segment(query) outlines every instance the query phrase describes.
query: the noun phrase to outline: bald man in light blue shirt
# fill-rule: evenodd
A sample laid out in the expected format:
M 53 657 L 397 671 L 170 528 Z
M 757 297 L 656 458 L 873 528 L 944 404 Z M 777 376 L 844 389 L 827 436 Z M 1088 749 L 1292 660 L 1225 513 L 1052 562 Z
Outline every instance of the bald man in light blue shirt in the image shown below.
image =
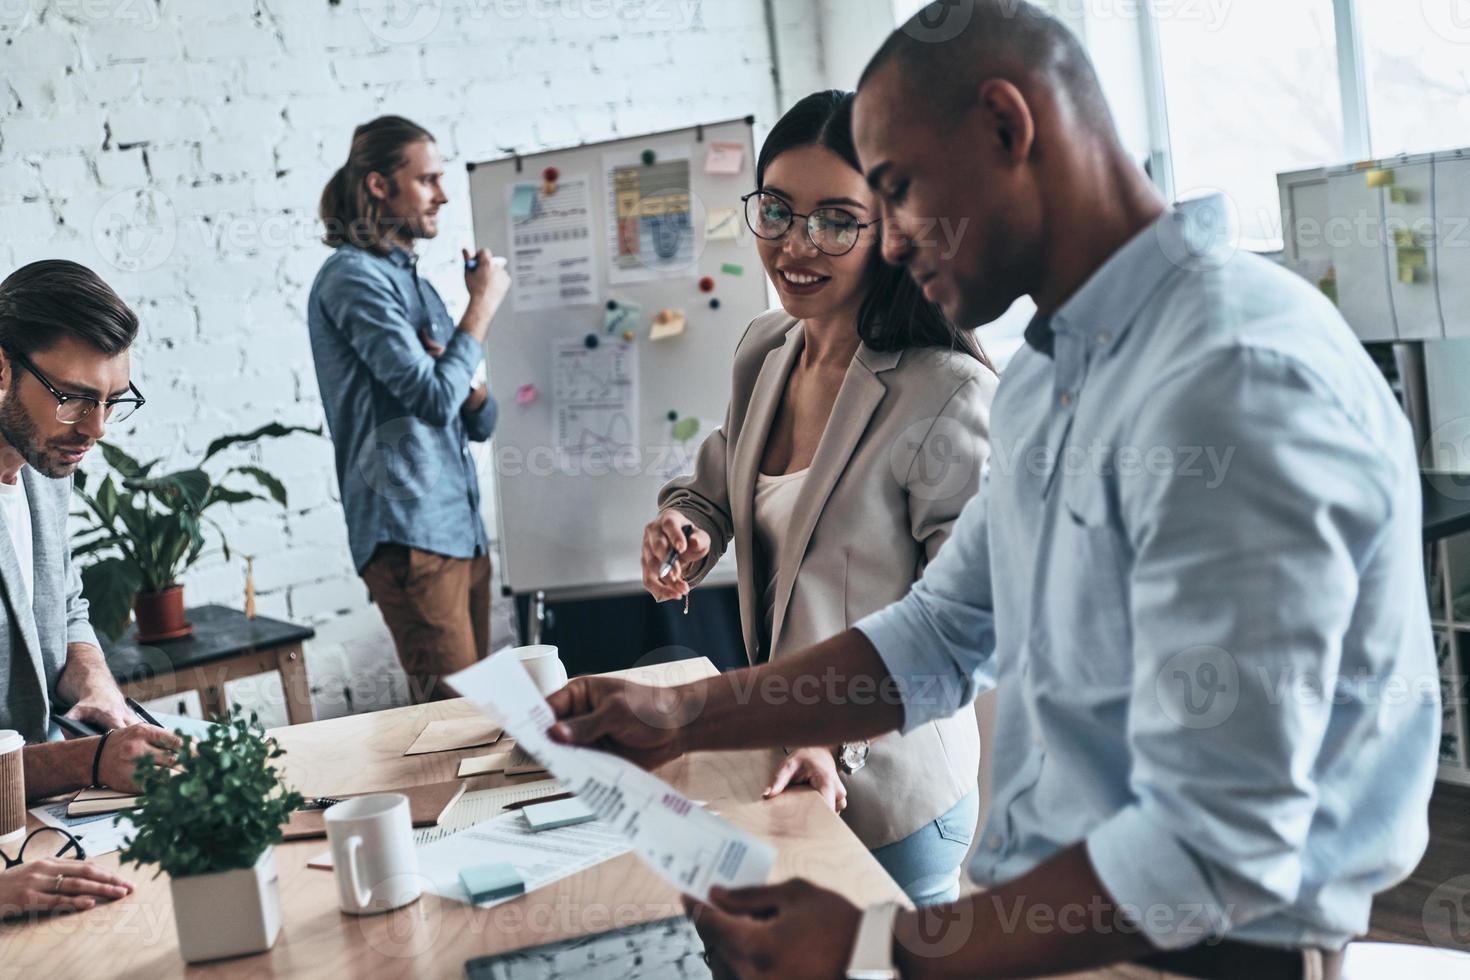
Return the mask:
M 661 692 L 607 679 L 580 678 L 551 698 L 557 739 L 609 748 L 650 767 L 687 751 L 839 743 L 911 728 L 954 711 L 993 685 L 998 698 L 993 801 L 970 871 L 984 892 L 930 910 L 858 909 L 841 896 L 801 880 L 716 895 L 695 910 L 706 948 L 738 977 L 972 978 L 1046 975 L 1109 966 L 1109 976 L 1334 980 L 1347 942 L 1367 929 L 1373 896 L 1407 876 L 1424 850 L 1439 734 L 1439 691 L 1422 568 L 1420 484 L 1410 428 L 1384 380 L 1331 303 L 1307 282 L 1234 246 L 1227 204 L 1218 196 L 1166 207 L 1119 140 L 1083 47 L 1056 19 L 1023 0 L 949 0 L 932 4 L 892 36 L 865 73 L 853 117 L 858 154 L 881 203 L 885 259 L 904 268 L 956 323 L 988 323 L 1025 293 L 1040 310 L 994 398 L 986 480 L 909 596 L 833 638 L 769 664 Z M 779 696 L 817 680 L 821 702 Z M 968 229 L 945 247 L 935 224 Z

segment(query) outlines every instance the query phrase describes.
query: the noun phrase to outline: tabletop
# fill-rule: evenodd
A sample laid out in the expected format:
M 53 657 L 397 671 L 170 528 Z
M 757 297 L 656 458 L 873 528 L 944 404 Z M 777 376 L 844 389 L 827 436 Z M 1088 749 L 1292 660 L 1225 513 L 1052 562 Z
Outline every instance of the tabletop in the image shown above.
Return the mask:
M 194 633 L 189 637 L 156 644 L 140 645 L 136 638 L 136 625 L 131 626 L 119 641 L 101 640 L 109 668 L 119 683 L 126 683 L 215 662 L 243 653 L 299 643 L 316 635 L 311 628 L 265 617 L 247 618 L 243 612 L 221 605 L 205 605 L 187 610 L 187 617 L 194 627 Z
M 309 859 L 327 848 L 324 839 L 277 845 L 283 929 L 273 948 L 266 953 L 191 967 L 190 977 L 460 977 L 466 959 L 682 914 L 679 894 L 629 853 L 496 908 L 480 909 L 427 894 L 411 905 L 384 915 L 357 917 L 340 913 L 332 872 L 306 867 Z M 772 881 L 803 876 L 862 905 L 903 898 L 900 890 L 837 816 L 811 791 L 801 787 L 764 802 L 760 795 L 775 767 L 778 752 L 693 753 L 658 770 L 660 776 L 740 827 L 772 843 L 779 854 Z M 0 976 L 182 977 L 186 965 L 178 956 L 168 879 L 143 868 L 122 870 L 138 887 L 126 900 L 74 915 L 0 925 Z M 470 703 L 458 700 L 309 723 L 272 730 L 287 755 L 281 760 L 288 783 L 310 796 L 384 790 L 454 779 L 460 759 L 486 753 L 484 748 L 411 756 L 401 754 L 428 721 L 473 715 Z M 679 684 L 715 673 L 710 661 L 700 658 L 620 672 L 648 683 Z M 499 774 L 466 780 L 471 790 L 542 778 L 509 780 Z M 117 868 L 117 853 L 96 858 L 100 865 Z

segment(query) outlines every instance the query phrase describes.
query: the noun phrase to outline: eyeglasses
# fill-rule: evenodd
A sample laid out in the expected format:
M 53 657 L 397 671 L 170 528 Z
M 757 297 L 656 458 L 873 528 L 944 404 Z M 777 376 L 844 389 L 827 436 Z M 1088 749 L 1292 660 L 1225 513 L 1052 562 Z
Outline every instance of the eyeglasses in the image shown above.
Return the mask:
M 4 860 L 5 870 L 10 870 L 24 863 L 27 846 L 39 835 L 55 834 L 63 839 L 59 849 L 49 856 L 59 858 L 67 856 L 69 852 L 73 852 L 78 860 L 86 860 L 86 853 L 79 839 L 65 830 L 49 827 L 39 827 L 29 833 L 22 842 L 14 859 L 0 852 L 0 859 Z M 49 852 L 56 841 L 47 837 L 44 843 L 44 849 Z
M 103 406 L 103 418 L 115 424 L 124 421 L 145 404 L 146 400 L 136 386 L 129 382 L 130 395 L 102 400 L 92 396 L 63 393 L 22 354 L 6 348 L 5 353 L 13 360 L 41 382 L 58 402 L 55 416 L 57 421 L 70 425 L 77 424 L 90 416 L 99 406 Z
M 878 221 L 864 223 L 845 209 L 833 207 L 819 208 L 808 214 L 796 213 L 785 200 L 767 192 L 757 191 L 744 196 L 741 200 L 745 204 L 747 225 L 756 236 L 767 241 L 778 240 L 785 236 L 796 218 L 805 219 L 807 239 L 820 251 L 831 256 L 845 255 L 856 247 L 863 231 L 878 224 Z

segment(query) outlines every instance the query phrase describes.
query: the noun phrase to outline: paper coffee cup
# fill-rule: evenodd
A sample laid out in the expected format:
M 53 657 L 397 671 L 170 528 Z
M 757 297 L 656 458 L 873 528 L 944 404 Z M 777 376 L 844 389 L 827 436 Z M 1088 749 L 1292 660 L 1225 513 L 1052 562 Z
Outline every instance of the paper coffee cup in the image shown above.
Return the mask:
M 0 845 L 7 845 L 18 842 L 24 837 L 26 830 L 26 815 L 23 762 L 22 751 L 25 744 L 24 738 L 15 730 L 0 730 Z

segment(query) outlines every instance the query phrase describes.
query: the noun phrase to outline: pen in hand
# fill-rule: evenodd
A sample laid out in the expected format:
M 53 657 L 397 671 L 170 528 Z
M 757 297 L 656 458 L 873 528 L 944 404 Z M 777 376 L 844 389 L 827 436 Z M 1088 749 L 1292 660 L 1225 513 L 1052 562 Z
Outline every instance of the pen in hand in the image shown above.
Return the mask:
M 660 580 L 664 579 L 672 569 L 673 566 L 678 557 L 679 553 L 678 548 L 672 548 L 660 568 L 659 575 Z M 681 531 L 687 540 L 694 530 L 693 524 L 686 524 L 682 526 Z
M 125 703 L 141 720 L 150 725 L 161 728 L 165 727 L 158 722 L 142 705 L 130 697 L 125 697 Z

